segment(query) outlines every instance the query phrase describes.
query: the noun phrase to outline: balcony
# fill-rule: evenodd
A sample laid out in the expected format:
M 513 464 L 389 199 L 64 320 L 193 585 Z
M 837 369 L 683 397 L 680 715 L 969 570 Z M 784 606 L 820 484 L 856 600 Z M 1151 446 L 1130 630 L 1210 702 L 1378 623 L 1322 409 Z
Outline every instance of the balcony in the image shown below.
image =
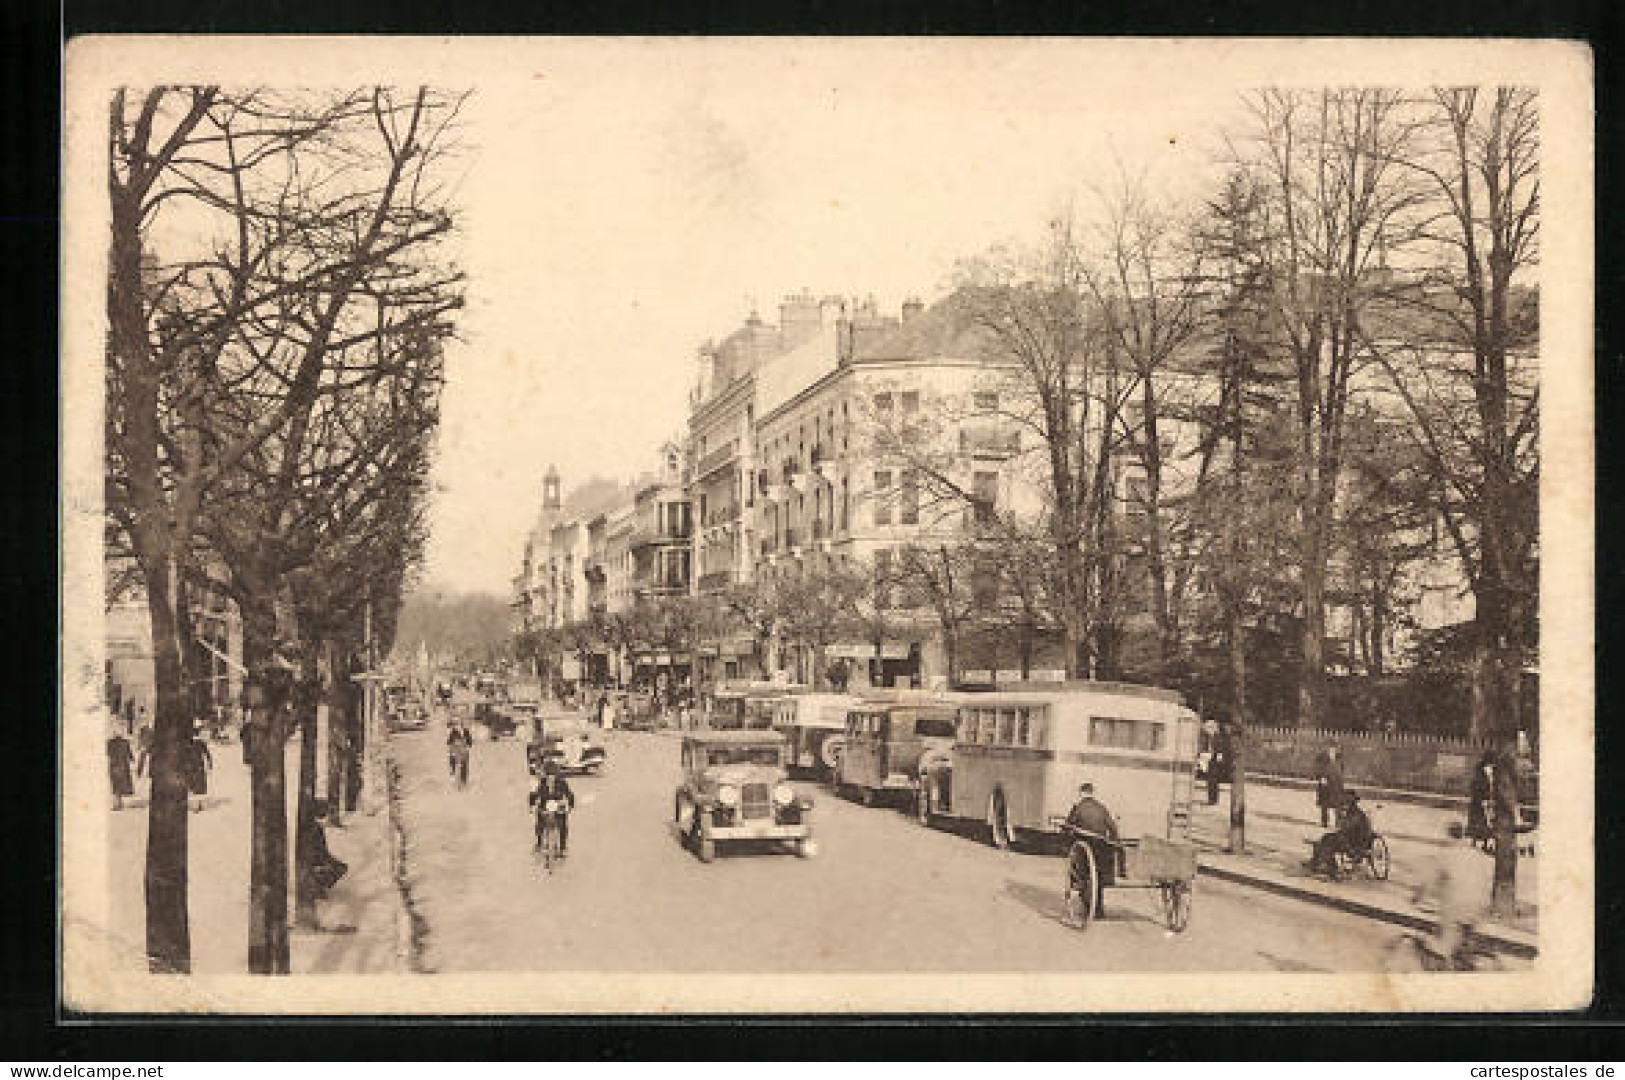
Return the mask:
M 710 451 L 701 457 L 695 471 L 695 479 L 703 479 L 737 460 L 739 448 L 739 439 L 733 439 L 724 445 Z

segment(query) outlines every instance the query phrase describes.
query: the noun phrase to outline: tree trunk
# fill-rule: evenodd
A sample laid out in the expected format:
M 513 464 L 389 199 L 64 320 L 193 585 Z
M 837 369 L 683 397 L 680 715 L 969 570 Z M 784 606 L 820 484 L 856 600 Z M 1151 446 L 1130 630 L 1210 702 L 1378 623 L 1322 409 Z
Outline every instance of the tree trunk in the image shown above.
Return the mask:
M 188 892 L 189 849 L 188 786 L 183 762 L 193 726 L 184 701 L 184 671 L 171 590 L 179 593 L 179 584 L 166 566 L 151 567 L 146 574 L 148 608 L 154 654 L 155 697 L 152 746 L 148 766 L 152 780 L 145 871 L 146 947 L 150 972 L 158 974 L 183 974 L 191 971 Z
M 248 934 L 248 969 L 253 974 L 287 974 L 290 968 L 287 914 L 288 866 L 285 766 L 287 679 L 271 667 L 276 617 L 270 602 L 257 598 L 243 605 L 243 657 L 250 679 L 245 691 L 259 699 L 253 708 L 254 736 L 247 750 L 251 766 L 252 803 L 251 812 L 250 911 Z
M 1249 723 L 1247 697 L 1247 668 L 1244 631 L 1237 598 L 1232 596 L 1228 602 L 1231 671 L 1233 680 L 1230 760 L 1231 778 L 1228 850 L 1236 854 L 1245 854 L 1246 796 L 1246 746 Z
M 1324 539 L 1319 512 L 1306 509 L 1306 535 L 1302 546 L 1303 564 L 1301 568 L 1303 611 L 1302 634 L 1302 660 L 1299 683 L 1299 706 L 1298 719 L 1300 727 L 1317 728 L 1325 726 L 1325 708 L 1326 686 L 1324 648 L 1325 628 L 1325 562 Z
M 316 767 L 318 732 L 318 705 L 320 700 L 321 678 L 317 651 L 308 643 L 295 699 L 296 719 L 300 734 L 299 770 L 297 780 L 295 852 L 295 925 L 302 930 L 314 930 L 317 924 L 317 892 L 316 872 L 321 844 L 317 834 L 319 827 L 316 811 Z

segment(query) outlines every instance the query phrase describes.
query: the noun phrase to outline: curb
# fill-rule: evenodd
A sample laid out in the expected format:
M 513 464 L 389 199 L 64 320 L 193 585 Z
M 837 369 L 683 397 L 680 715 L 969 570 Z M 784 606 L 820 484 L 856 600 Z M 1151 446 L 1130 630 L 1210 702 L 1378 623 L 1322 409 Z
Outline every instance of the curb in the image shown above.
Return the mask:
M 1437 933 L 1437 921 L 1426 916 L 1352 898 L 1332 895 L 1274 877 L 1205 862 L 1198 856 L 1198 873 L 1231 883 L 1251 887 L 1293 899 L 1431 934 Z M 1521 958 L 1532 959 L 1538 955 L 1538 949 L 1526 933 L 1488 924 L 1482 924 L 1473 931 L 1473 937 L 1486 947 Z

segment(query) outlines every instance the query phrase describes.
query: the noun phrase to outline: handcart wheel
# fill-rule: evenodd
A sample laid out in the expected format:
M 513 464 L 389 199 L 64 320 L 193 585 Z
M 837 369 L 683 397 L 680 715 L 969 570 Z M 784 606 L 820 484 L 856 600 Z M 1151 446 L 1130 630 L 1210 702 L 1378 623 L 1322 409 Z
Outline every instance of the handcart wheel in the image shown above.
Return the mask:
M 1064 899 L 1063 918 L 1066 923 L 1078 929 L 1085 929 L 1094 913 L 1094 906 L 1098 888 L 1098 870 L 1092 849 L 1086 841 L 1076 841 L 1072 846 L 1068 859 L 1068 874 Z
M 1181 881 L 1163 883 L 1160 887 L 1161 898 L 1165 919 L 1170 930 L 1181 933 L 1188 925 L 1191 907 L 1192 889 L 1189 883 Z
M 1388 845 L 1382 836 L 1373 838 L 1368 858 L 1373 877 L 1377 880 L 1387 880 L 1391 869 L 1390 855 Z

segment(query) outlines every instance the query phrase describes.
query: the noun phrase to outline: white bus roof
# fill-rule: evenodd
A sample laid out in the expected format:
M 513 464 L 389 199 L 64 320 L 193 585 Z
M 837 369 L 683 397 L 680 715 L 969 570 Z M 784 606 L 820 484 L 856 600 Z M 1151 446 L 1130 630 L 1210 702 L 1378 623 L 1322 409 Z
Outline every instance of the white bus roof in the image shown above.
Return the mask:
M 1074 680 L 1063 683 L 1032 683 L 983 692 L 968 692 L 957 695 L 960 704 L 996 704 L 1004 702 L 1015 704 L 1041 699 L 1092 696 L 1110 696 L 1134 698 L 1185 706 L 1184 694 L 1170 689 L 1119 682 Z

